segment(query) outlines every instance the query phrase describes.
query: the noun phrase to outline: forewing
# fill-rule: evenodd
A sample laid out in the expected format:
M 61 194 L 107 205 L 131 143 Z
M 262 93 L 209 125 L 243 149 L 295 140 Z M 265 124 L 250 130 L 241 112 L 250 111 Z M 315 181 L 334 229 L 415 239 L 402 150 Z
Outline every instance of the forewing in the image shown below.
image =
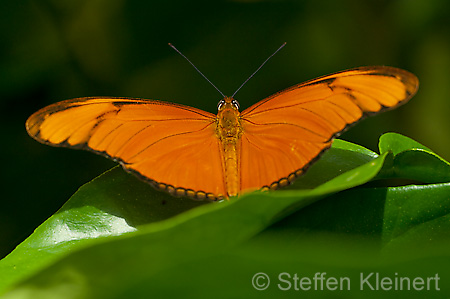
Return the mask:
M 26 123 L 28 133 L 40 142 L 55 146 L 61 146 L 91 150 L 120 162 L 125 169 L 148 181 L 157 187 L 178 195 L 187 195 L 191 197 L 215 199 L 225 195 L 221 156 L 218 139 L 215 135 L 215 115 L 201 110 L 181 105 L 140 99 L 118 98 L 84 98 L 60 102 L 42 109 L 31 116 Z
M 241 185 L 243 189 L 267 186 L 274 189 L 281 185 L 285 185 L 303 173 L 306 168 L 322 153 L 331 146 L 332 139 L 337 136 L 348 127 L 366 116 L 397 107 L 407 101 L 416 93 L 418 86 L 418 79 L 412 74 L 401 69 L 379 66 L 381 67 L 364 67 L 341 72 L 326 76 L 294 86 L 269 97 L 244 110 L 241 115 L 241 123 L 243 127 L 241 161 Z

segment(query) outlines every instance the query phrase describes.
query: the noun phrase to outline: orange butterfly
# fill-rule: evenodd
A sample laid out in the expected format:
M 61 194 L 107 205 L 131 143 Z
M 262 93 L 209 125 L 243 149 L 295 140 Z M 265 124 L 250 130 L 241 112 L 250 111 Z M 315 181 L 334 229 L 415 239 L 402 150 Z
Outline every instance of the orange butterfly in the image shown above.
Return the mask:
M 418 78 L 407 71 L 391 67 L 377 66 L 356 68 L 326 76 L 297 85 L 277 93 L 240 112 L 238 102 L 232 97 L 225 97 L 219 102 L 217 115 L 183 105 L 143 99 L 98 97 L 67 100 L 46 107 L 31 115 L 25 125 L 30 136 L 45 144 L 89 150 L 117 161 L 127 170 L 157 188 L 178 196 L 214 200 L 235 196 L 247 190 L 262 189 L 275 189 L 287 185 L 303 173 L 326 150 L 330 147 L 333 139 L 351 125 L 367 116 L 399 106 L 409 100 L 418 90 Z

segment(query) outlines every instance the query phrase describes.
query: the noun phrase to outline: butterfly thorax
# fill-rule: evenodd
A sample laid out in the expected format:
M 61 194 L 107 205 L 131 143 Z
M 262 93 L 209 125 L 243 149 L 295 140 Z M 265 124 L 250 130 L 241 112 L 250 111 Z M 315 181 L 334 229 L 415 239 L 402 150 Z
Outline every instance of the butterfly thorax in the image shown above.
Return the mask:
M 222 163 L 225 175 L 224 180 L 225 187 L 228 196 L 233 196 L 237 195 L 240 189 L 240 175 L 238 166 L 239 164 L 239 154 L 240 148 L 239 146 L 242 133 L 242 127 L 240 123 L 239 114 L 237 101 L 230 97 L 226 97 L 218 104 L 218 112 L 216 120 L 216 134 L 221 143 L 222 155 Z

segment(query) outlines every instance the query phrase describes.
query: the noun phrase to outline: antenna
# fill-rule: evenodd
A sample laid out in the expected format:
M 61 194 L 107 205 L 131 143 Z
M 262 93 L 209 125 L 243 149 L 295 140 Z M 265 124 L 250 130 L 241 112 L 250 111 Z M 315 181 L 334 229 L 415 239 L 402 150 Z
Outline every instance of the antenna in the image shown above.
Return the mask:
M 174 49 L 177 52 L 191 64 L 197 72 L 209 82 L 224 98 L 226 97 L 209 79 L 187 58 L 184 54 L 183 54 L 174 46 L 170 43 L 167 44 Z
M 233 94 L 231 97 L 231 98 L 235 98 L 234 97 L 239 90 L 257 73 L 266 63 L 270 58 L 271 58 L 278 52 L 286 45 L 286 42 L 285 42 L 271 55 L 258 67 L 254 73 L 249 76 Z

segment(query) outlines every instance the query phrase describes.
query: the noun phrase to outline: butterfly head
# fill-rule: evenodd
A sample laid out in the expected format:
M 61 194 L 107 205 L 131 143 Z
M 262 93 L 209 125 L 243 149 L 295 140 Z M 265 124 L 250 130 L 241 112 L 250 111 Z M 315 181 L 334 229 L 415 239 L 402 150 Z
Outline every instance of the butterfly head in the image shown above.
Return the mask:
M 218 112 L 229 110 L 233 111 L 239 111 L 240 106 L 237 100 L 231 97 L 225 97 L 225 98 L 219 101 L 217 108 L 218 108 Z

